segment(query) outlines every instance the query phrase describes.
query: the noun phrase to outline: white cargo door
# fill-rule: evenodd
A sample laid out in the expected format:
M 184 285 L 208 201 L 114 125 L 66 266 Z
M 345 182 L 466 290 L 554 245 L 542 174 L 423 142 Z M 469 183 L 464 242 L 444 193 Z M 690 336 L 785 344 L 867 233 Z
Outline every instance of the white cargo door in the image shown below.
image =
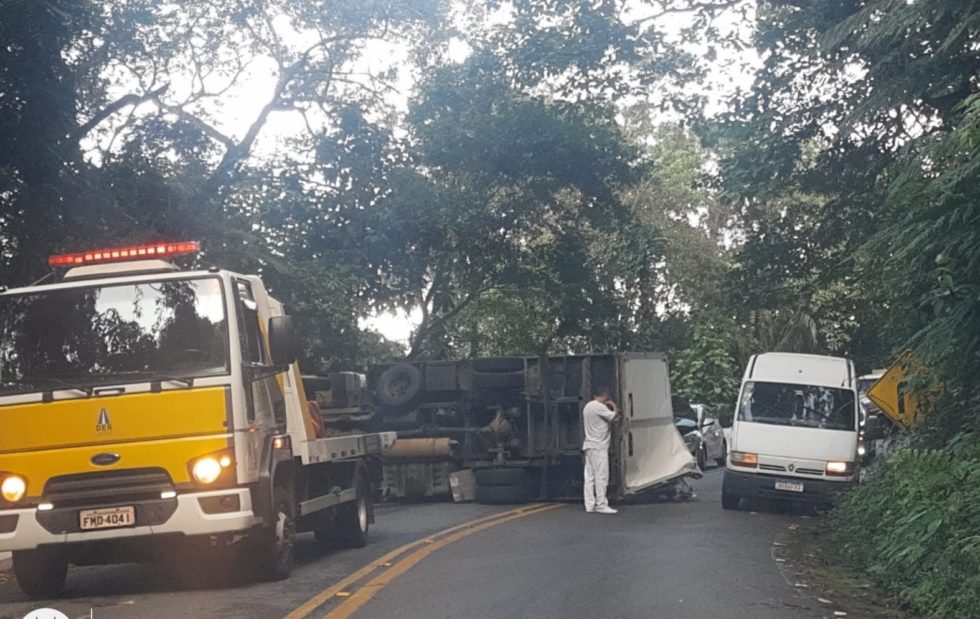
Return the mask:
M 621 456 L 625 493 L 633 493 L 696 470 L 695 461 L 687 449 L 674 426 L 668 370 L 666 360 L 658 357 L 634 357 L 626 356 L 623 361 L 622 380 L 622 408 L 624 417 L 622 437 Z

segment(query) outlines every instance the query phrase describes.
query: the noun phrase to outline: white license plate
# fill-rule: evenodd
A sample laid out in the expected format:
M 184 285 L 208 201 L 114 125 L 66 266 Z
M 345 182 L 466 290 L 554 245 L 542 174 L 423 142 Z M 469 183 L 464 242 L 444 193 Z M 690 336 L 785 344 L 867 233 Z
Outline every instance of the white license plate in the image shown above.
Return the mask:
M 780 481 L 775 481 L 775 489 L 778 490 L 796 492 L 802 493 L 804 490 L 804 485 L 801 483 L 786 482 Z
M 84 510 L 79 513 L 80 523 L 80 529 L 85 530 L 103 529 L 135 526 L 135 510 L 133 506 L 89 510 Z

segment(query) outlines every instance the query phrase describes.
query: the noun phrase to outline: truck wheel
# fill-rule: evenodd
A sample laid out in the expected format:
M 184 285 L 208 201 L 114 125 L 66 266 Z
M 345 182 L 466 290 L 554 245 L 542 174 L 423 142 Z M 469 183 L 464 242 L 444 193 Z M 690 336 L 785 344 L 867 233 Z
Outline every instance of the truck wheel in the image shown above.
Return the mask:
M 295 504 L 292 493 L 286 485 L 276 485 L 273 490 L 273 523 L 257 532 L 257 549 L 256 558 L 261 572 L 269 580 L 282 580 L 288 577 L 293 565 L 296 530 L 295 517 Z
M 360 474 L 355 486 L 356 490 L 356 500 L 339 506 L 336 522 L 336 540 L 346 547 L 355 548 L 361 548 L 367 545 L 370 522 L 370 508 L 371 494 L 370 485 Z
M 13 551 L 13 568 L 19 584 L 23 592 L 33 599 L 52 598 L 60 596 L 63 590 L 67 573 L 67 560 L 58 552 L 53 549 L 42 549 L 18 551 Z
M 719 466 L 723 466 L 726 464 L 727 456 L 727 442 L 723 440 L 722 445 L 721 454 L 719 458 L 715 460 L 716 464 Z
M 725 510 L 737 510 L 739 507 L 741 499 L 738 495 L 729 491 L 725 479 L 723 479 L 722 488 L 722 508 Z
M 524 372 L 479 372 L 473 371 L 473 386 L 477 389 L 503 389 L 522 388 L 524 385 Z
M 380 403 L 389 406 L 401 406 L 409 403 L 418 395 L 422 386 L 422 375 L 418 368 L 412 365 L 403 363 L 395 365 L 385 370 L 379 377 L 376 392 L 376 397 Z
M 523 486 L 528 483 L 528 477 L 526 471 L 522 468 L 488 468 L 474 470 L 475 481 L 478 486 L 515 486 L 519 485 Z
M 499 504 L 520 504 L 529 502 L 529 492 L 526 484 L 519 485 L 495 486 L 485 486 L 477 485 L 475 495 L 475 499 L 477 503 L 494 505 Z
M 517 357 L 491 357 L 489 358 L 479 358 L 473 360 L 473 370 L 479 372 L 523 372 L 524 368 L 524 359 Z

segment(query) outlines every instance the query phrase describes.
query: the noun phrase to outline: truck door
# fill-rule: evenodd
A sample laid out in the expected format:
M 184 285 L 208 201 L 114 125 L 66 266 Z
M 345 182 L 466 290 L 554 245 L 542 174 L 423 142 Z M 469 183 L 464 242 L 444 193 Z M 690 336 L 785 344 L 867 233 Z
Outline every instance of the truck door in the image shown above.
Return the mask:
M 658 357 L 625 355 L 622 362 L 621 379 L 622 409 L 624 418 L 620 454 L 624 493 L 629 494 L 693 471 L 695 466 L 693 459 L 674 427 L 669 378 L 666 360 Z
M 285 430 L 285 404 L 282 392 L 274 375 L 255 377 L 246 369 L 243 374 L 246 426 L 246 468 L 250 478 L 258 474 L 264 439 L 271 435 Z M 266 365 L 271 362 L 262 328 L 263 322 L 250 284 L 243 280 L 235 280 L 236 309 L 243 365 Z

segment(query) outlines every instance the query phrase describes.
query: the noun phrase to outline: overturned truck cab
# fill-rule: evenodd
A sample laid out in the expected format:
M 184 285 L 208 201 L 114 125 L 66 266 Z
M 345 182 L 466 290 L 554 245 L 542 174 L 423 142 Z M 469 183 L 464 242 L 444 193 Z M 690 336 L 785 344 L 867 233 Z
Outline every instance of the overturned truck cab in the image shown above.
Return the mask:
M 695 462 L 674 428 L 667 362 L 661 354 L 613 353 L 593 355 L 481 358 L 471 360 L 385 364 L 370 368 L 364 381 L 347 373 L 330 376 L 329 391 L 307 396 L 318 397 L 331 428 L 358 427 L 397 432 L 399 449 L 386 455 L 383 488 L 386 495 L 405 499 L 447 495 L 456 472 L 473 470 L 476 500 L 488 503 L 517 503 L 529 500 L 581 498 L 583 482 L 582 409 L 598 385 L 609 387 L 622 412 L 622 421 L 615 425 L 610 451 L 610 497 L 619 498 L 652 488 L 667 486 L 686 476 L 698 474 Z M 364 393 L 358 393 L 357 385 L 364 385 Z

